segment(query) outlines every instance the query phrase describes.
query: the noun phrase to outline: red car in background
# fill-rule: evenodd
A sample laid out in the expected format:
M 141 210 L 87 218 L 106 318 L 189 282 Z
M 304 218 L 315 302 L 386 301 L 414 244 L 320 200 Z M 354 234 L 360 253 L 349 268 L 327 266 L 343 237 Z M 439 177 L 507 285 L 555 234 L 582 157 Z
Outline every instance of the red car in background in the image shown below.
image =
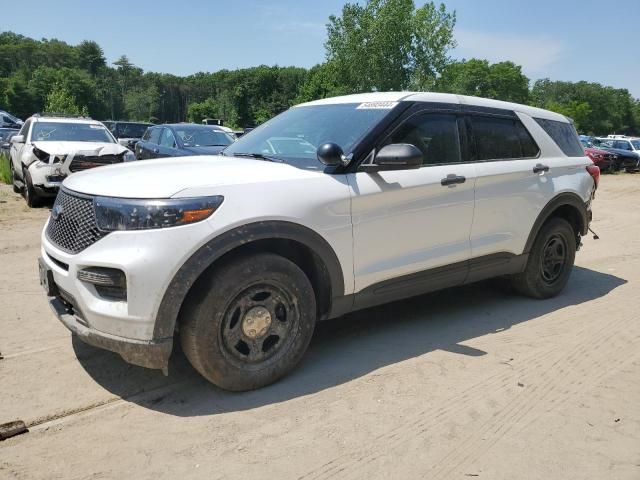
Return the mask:
M 591 159 L 593 163 L 599 167 L 601 172 L 611 172 L 617 169 L 617 155 L 611 152 L 591 147 L 585 147 L 584 150 L 586 155 Z

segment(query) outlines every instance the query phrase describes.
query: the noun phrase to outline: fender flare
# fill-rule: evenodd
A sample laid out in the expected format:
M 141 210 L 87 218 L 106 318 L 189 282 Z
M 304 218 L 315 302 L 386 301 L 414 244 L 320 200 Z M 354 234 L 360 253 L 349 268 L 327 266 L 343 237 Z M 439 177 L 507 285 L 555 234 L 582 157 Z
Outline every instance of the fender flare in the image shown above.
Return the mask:
M 260 240 L 273 239 L 293 240 L 305 246 L 315 253 L 323 261 L 329 275 L 332 300 L 344 296 L 344 278 L 342 269 L 338 258 L 330 244 L 320 235 L 307 227 L 295 223 L 283 221 L 260 221 L 235 228 L 212 239 L 197 250 L 180 268 L 173 278 L 165 291 L 157 313 L 153 336 L 155 340 L 173 337 L 177 318 L 183 302 L 191 288 L 203 272 L 222 256 L 238 247 Z
M 578 213 L 580 222 L 578 226 L 580 235 L 584 235 L 588 232 L 588 228 L 591 218 L 590 211 L 585 203 L 577 194 L 569 192 L 565 192 L 559 194 L 546 204 L 535 221 L 528 237 L 523 253 L 528 254 L 531 250 L 538 234 L 542 226 L 551 216 L 556 209 L 567 205 L 574 208 Z

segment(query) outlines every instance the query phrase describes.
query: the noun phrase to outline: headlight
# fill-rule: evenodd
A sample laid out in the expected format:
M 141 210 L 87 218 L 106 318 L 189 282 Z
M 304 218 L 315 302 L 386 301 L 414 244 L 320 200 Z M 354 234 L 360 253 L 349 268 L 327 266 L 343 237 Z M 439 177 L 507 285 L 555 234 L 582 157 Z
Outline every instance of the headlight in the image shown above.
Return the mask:
M 135 161 L 136 159 L 134 152 L 133 152 L 129 150 L 123 154 L 123 161 L 126 162 L 131 161 Z
M 602 155 L 600 154 L 595 153 L 591 155 L 595 159 L 602 159 Z
M 94 203 L 97 225 L 101 231 L 131 230 L 156 229 L 184 225 L 201 221 L 209 217 L 221 204 L 224 198 L 220 196 L 211 196 L 211 197 L 149 200 L 106 197 L 96 197 Z

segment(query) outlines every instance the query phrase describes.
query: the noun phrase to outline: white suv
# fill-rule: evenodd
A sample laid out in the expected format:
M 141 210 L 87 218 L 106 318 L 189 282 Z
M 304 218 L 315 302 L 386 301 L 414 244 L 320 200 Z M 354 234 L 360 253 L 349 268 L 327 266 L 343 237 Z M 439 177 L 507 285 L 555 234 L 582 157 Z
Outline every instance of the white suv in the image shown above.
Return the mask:
M 113 166 L 67 177 L 42 234 L 41 281 L 60 320 L 87 343 L 119 353 L 127 362 L 166 371 L 176 332 L 192 365 L 210 381 L 230 391 L 252 389 L 274 382 L 298 363 L 308 346 L 316 322 L 370 306 L 501 275 L 510 275 L 517 290 L 539 299 L 557 295 L 567 283 L 582 235 L 587 233 L 600 170 L 585 156 L 573 125 L 562 115 L 522 105 L 446 94 L 404 92 L 363 94 L 322 100 L 295 106 L 244 136 L 218 156 L 186 157 Z
M 71 173 L 91 168 L 135 159 L 134 154 L 124 146 L 119 145 L 113 136 L 100 122 L 85 118 L 70 118 L 34 115 L 23 124 L 18 134 L 11 139 L 10 164 L 13 182 L 13 189 L 17 193 L 23 190 L 26 202 L 30 207 L 37 206 L 44 197 L 55 196 L 64 178 Z

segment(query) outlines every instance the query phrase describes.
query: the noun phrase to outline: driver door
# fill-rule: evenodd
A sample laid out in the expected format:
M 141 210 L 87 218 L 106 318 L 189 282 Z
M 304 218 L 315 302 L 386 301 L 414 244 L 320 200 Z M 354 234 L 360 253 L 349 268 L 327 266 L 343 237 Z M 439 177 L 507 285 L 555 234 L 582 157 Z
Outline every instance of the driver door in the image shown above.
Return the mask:
M 370 172 L 360 171 L 347 175 L 352 192 L 355 292 L 365 292 L 376 297 L 373 304 L 413 295 L 430 289 L 429 284 L 442 288 L 463 283 L 467 274 L 467 261 L 471 256 L 470 237 L 474 207 L 475 164 L 467 162 L 466 133 L 463 117 L 453 111 L 435 112 L 419 111 L 405 120 L 377 146 L 378 150 L 385 145 L 393 143 L 411 143 L 423 152 L 423 164 L 421 168 L 408 170 Z

